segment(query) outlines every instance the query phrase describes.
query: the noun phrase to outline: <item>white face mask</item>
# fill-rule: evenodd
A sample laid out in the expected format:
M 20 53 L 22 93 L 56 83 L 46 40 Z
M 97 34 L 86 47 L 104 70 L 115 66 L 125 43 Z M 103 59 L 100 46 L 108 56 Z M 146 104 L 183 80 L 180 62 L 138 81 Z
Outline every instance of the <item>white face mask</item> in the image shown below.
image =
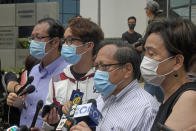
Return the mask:
M 173 72 L 174 71 L 171 71 L 163 75 L 159 75 L 158 76 L 157 71 L 159 64 L 164 62 L 172 58 L 173 58 L 173 56 L 166 59 L 160 62 L 152 59 L 145 56 L 144 57 L 140 66 L 141 73 L 143 78 L 144 78 L 144 80 L 152 84 L 152 85 L 159 86 L 160 86 L 163 81 L 165 78 L 165 76 Z

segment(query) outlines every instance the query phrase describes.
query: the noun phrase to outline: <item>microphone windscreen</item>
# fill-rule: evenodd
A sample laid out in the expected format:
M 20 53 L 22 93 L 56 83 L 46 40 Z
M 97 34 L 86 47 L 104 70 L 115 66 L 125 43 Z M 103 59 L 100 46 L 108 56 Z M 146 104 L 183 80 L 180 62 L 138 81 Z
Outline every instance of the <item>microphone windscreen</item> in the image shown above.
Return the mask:
M 17 131 L 30 131 L 30 130 L 27 126 L 23 125 L 19 127 Z
M 6 85 L 11 81 L 17 81 L 17 78 L 16 74 L 13 73 L 13 72 L 9 72 L 5 74 L 4 80 Z
M 43 107 L 43 100 L 39 100 L 36 107 L 38 111 L 39 110 Z
M 27 89 L 23 92 L 19 95 L 21 96 L 25 94 L 29 94 L 35 91 L 35 86 L 33 85 L 29 85 L 31 86 L 27 87 Z
M 95 99 L 89 99 L 87 103 L 91 103 L 96 107 L 97 107 L 97 103 Z
M 35 91 L 35 86 L 32 85 L 27 88 L 27 93 L 29 94 Z
M 34 79 L 33 75 L 32 77 L 31 75 L 28 79 L 28 83 L 32 83 L 32 82 Z

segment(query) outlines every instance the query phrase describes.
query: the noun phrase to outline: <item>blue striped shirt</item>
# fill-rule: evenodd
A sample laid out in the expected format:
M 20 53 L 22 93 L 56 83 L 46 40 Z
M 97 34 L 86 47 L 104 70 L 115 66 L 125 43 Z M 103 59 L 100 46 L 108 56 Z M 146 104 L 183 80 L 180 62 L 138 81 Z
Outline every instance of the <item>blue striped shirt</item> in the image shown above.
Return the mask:
M 115 96 L 113 95 L 105 99 L 100 96 L 97 100 L 97 104 L 98 108 L 101 112 L 103 117 L 101 119 L 97 128 L 97 131 L 150 131 L 151 127 L 156 116 L 157 112 L 159 108 L 159 103 L 147 92 L 142 88 L 138 84 L 137 80 L 133 80 L 129 85 L 122 90 Z

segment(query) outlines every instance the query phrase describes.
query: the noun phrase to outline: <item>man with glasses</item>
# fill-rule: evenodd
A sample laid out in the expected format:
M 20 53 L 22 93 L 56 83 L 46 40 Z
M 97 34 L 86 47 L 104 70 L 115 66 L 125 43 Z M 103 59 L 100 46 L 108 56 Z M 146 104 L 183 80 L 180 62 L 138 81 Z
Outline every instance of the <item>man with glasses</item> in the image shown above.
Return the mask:
M 97 108 L 102 112 L 102 117 L 96 130 L 97 131 L 121 131 L 119 130 L 128 131 L 150 131 L 152 125 L 158 109 L 159 105 L 157 101 L 148 93 L 140 87 L 137 81 L 140 76 L 140 68 L 139 70 L 140 64 L 139 57 L 135 49 L 130 46 L 122 41 L 112 40 L 102 42 L 101 46 L 98 51 L 95 62 L 95 66 L 96 70 L 94 78 L 94 86 L 97 91 L 101 93 L 100 97 L 98 97 L 97 102 Z M 72 127 L 70 131 L 76 130 L 79 131 L 90 131 L 87 124 L 85 122 L 81 122 Z
M 67 64 L 60 55 L 61 46 L 60 39 L 63 38 L 64 31 L 64 27 L 59 23 L 55 20 L 51 18 L 45 18 L 38 21 L 33 30 L 30 39 L 30 54 L 41 61 L 41 62 L 33 67 L 29 75 L 30 76 L 34 76 L 34 80 L 31 84 L 35 86 L 35 91 L 25 97 L 25 101 L 23 106 L 24 106 L 21 112 L 20 123 L 20 125 L 25 125 L 30 126 L 36 109 L 36 105 L 39 100 L 43 100 L 45 102 L 48 92 L 49 87 L 48 89 L 50 79 L 54 76 L 60 73 L 67 65 Z M 19 106 L 14 105 L 15 101 L 20 97 L 16 95 L 16 93 L 19 89 L 21 86 L 16 82 L 10 81 L 14 83 L 9 84 L 8 82 L 8 91 L 13 93 L 10 93 L 7 99 L 7 103 L 8 105 L 17 107 Z M 41 130 L 42 124 L 42 120 L 41 115 L 39 115 L 36 124 Z
M 47 98 L 46 104 L 48 105 L 53 103 L 57 106 L 63 106 L 66 102 L 70 104 L 70 99 L 73 90 L 78 90 L 83 93 L 82 102 L 86 102 L 90 99 L 95 99 L 98 95 L 93 88 L 94 83 L 93 80 L 94 73 L 94 69 L 92 68 L 95 56 L 95 50 L 99 44 L 101 40 L 103 40 L 104 36 L 102 31 L 100 27 L 96 24 L 88 19 L 84 18 L 74 18 L 69 21 L 68 26 L 65 31 L 64 35 L 64 39 L 62 41 L 63 45 L 62 46 L 61 55 L 64 59 L 66 61 L 71 64 L 64 69 L 62 73 L 52 78 L 49 85 L 49 92 Z M 53 125 L 57 123 L 60 119 L 55 107 L 48 113 L 47 113 L 43 119 L 47 123 L 44 123 L 45 130 L 54 129 Z M 70 110 L 63 107 L 62 110 Z

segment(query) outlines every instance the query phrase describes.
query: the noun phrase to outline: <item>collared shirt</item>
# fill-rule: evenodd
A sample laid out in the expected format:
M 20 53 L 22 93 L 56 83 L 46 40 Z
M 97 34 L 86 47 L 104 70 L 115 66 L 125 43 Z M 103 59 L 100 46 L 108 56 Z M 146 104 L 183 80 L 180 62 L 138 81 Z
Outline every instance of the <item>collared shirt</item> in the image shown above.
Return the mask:
M 54 61 L 50 64 L 44 68 L 42 68 L 41 64 L 39 64 L 35 65 L 31 71 L 29 76 L 34 76 L 34 80 L 31 84 L 35 86 L 35 88 L 36 88 L 34 92 L 26 96 L 25 102 L 26 108 L 27 109 L 22 109 L 20 120 L 20 125 L 25 125 L 30 126 L 32 122 L 36 109 L 37 102 L 40 100 L 43 100 L 44 104 L 45 103 L 49 88 L 49 82 L 52 77 L 62 72 L 63 70 L 67 65 L 67 63 L 62 59 L 64 58 L 60 57 Z M 42 120 L 41 113 L 40 113 L 36 122 L 36 126 L 38 126 L 41 130 L 42 128 L 42 124 L 43 124 Z
M 159 108 L 159 103 L 147 92 L 142 88 L 138 84 L 137 80 L 134 80 L 126 87 L 115 96 L 113 95 L 107 98 L 104 98 L 100 96 L 97 100 L 97 106 L 100 111 L 101 111 L 102 115 L 102 117 L 100 121 L 96 131 L 150 131 L 152 125 L 156 116 L 157 112 Z

